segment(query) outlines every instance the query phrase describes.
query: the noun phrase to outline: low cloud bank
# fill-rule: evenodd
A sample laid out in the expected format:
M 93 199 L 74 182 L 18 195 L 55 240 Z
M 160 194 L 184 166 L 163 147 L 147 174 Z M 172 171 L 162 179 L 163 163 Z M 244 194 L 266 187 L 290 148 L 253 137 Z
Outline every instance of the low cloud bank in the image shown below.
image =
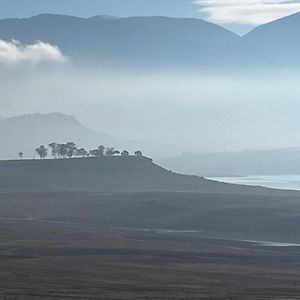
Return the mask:
M 53 62 L 62 63 L 66 61 L 66 57 L 62 53 L 58 47 L 45 42 L 39 41 L 33 44 L 24 44 L 20 42 L 15 40 L 9 41 L 0 40 L 0 64 L 13 65 L 23 63 L 31 63 L 36 64 L 44 62 Z

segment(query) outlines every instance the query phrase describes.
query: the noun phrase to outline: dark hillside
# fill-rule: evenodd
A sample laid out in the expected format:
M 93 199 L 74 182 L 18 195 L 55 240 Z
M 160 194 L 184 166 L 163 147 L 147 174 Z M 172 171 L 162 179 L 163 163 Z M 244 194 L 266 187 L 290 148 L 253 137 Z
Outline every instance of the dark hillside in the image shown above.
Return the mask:
M 0 192 L 20 192 L 24 191 L 28 192 L 77 191 L 101 192 L 105 193 L 128 192 L 164 191 L 179 192 L 193 192 L 247 194 L 288 195 L 286 194 L 298 195 L 298 192 L 288 192 L 266 189 L 267 188 L 240 186 L 220 183 L 205 179 L 201 177 L 184 175 L 173 173 L 154 164 L 150 158 L 142 157 L 130 156 L 126 158 L 120 156 L 97 158 L 96 157 L 67 159 L 4 161 L 0 162 Z

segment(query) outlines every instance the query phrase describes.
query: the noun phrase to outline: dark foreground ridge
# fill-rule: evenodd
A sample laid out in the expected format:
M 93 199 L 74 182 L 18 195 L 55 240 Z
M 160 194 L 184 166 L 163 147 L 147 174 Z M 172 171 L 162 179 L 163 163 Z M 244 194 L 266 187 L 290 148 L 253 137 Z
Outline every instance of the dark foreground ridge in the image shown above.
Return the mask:
M 300 289 L 300 258 L 299 217 L 300 205 L 298 193 L 270 189 L 222 184 L 199 177 L 176 174 L 155 165 L 150 158 L 143 157 L 114 157 L 6 161 L 0 162 L 0 299 L 92 299 L 119 300 L 194 299 L 240 299 L 251 300 L 274 299 L 299 299 Z
M 96 157 L 64 159 L 5 161 L 0 162 L 0 192 L 45 192 L 58 191 L 71 192 L 82 191 L 112 193 L 125 192 L 151 192 L 155 191 L 164 192 L 190 192 L 213 193 L 246 194 L 277 195 L 283 194 L 298 195 L 298 192 L 290 191 L 283 191 L 275 190 L 259 187 L 240 186 L 216 182 L 201 177 L 178 174 L 167 170 L 153 163 L 152 159 L 145 157 L 140 157 L 132 156 L 126 157 L 117 156 L 113 157 Z

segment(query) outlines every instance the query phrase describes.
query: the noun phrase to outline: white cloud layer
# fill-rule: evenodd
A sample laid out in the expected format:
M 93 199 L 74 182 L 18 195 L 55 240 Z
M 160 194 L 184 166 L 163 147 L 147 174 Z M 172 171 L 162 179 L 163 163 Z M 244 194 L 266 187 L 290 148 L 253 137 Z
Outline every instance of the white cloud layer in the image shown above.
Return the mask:
M 39 41 L 33 44 L 23 44 L 19 42 L 14 40 L 10 41 L 5 41 L 0 39 L 0 63 L 9 65 L 14 64 L 24 63 L 24 62 L 36 64 L 43 62 L 55 62 L 62 63 L 66 61 L 66 59 L 58 47 L 50 44 Z
M 232 23 L 241 24 L 258 25 L 269 22 L 300 11 L 300 1 L 294 0 L 194 0 L 200 7 L 199 11 L 208 15 L 207 20 L 218 23 Z

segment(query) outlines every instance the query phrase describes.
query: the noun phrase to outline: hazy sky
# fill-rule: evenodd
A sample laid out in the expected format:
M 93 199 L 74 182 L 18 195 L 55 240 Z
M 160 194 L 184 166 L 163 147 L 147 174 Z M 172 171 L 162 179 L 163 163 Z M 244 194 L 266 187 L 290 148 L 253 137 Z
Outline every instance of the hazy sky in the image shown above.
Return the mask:
M 116 69 L 107 70 L 96 65 L 94 69 L 82 68 L 75 64 L 70 56 L 55 45 L 48 44 L 47 40 L 30 44 L 25 44 L 12 40 L 3 41 L 0 36 L 0 97 L 1 115 L 5 117 L 27 113 L 45 112 L 62 112 L 73 115 L 90 128 L 129 140 L 144 140 L 156 148 L 159 155 L 175 155 L 185 151 L 196 152 L 250 149 L 264 149 L 299 146 L 299 134 L 300 122 L 298 114 L 299 110 L 300 79 L 298 73 L 270 72 L 266 74 L 249 75 L 249 70 L 242 69 L 232 74 L 227 74 L 180 71 L 176 74 L 172 71 L 149 72 L 146 68 L 140 71 Z M 0 0 L 0 18 L 11 17 L 25 17 L 42 13 L 54 13 L 84 16 L 99 15 L 103 14 L 120 16 L 143 15 L 159 15 L 203 18 L 213 22 L 243 30 L 299 10 L 300 3 L 290 0 L 196 0 L 18 0 Z
M 284 148 L 299 146 L 299 134 L 300 122 L 298 114 L 300 107 L 299 99 L 300 79 L 292 75 L 283 77 L 270 74 L 256 78 L 250 77 L 231 77 L 203 76 L 192 73 L 181 74 L 109 73 L 98 70 L 91 72 L 70 69 L 70 71 L 61 69 L 61 63 L 54 66 L 41 66 L 34 69 L 23 66 L 0 69 L 0 95 L 1 113 L 2 117 L 32 113 L 62 112 L 74 116 L 89 128 L 128 140 L 140 141 L 141 149 L 155 157 L 171 156 L 186 152 L 199 152 L 231 150 Z
M 154 15 L 160 15 L 180 17 L 189 17 L 202 18 L 222 25 L 239 33 L 243 33 L 257 25 L 300 11 L 300 0 L 20 0 L 0 0 L 0 18 L 19 17 L 26 17 L 42 13 L 54 13 L 75 15 L 82 16 L 89 16 L 103 14 L 119 16 Z

